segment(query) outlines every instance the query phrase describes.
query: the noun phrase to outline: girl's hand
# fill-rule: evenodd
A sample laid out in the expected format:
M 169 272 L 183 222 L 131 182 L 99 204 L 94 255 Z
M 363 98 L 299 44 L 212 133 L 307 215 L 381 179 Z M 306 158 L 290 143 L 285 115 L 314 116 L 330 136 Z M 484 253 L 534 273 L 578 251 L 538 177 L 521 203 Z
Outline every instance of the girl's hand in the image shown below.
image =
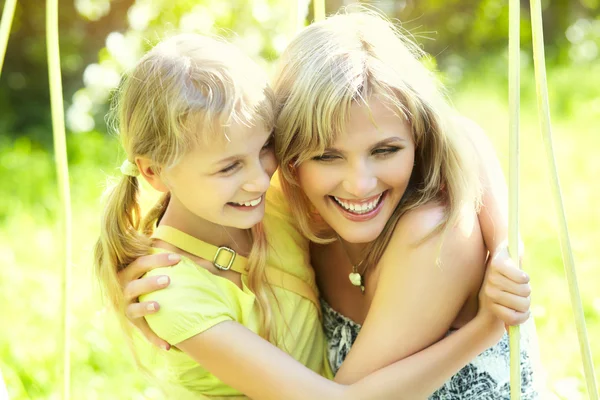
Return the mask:
M 484 280 L 479 294 L 480 308 L 480 313 L 489 313 L 501 320 L 507 325 L 519 325 L 525 322 L 529 317 L 530 300 L 531 290 L 529 283 L 529 276 L 514 264 L 508 253 L 508 249 L 506 244 L 501 244 L 491 258 L 488 263 Z
M 127 317 L 142 333 L 153 345 L 165 350 L 169 350 L 170 346 L 167 342 L 158 337 L 150 328 L 143 316 L 155 313 L 159 310 L 159 304 L 153 301 L 149 302 L 138 302 L 138 297 L 144 294 L 150 293 L 165 288 L 170 284 L 169 277 L 164 275 L 160 276 L 141 278 L 145 273 L 155 268 L 169 266 L 176 264 L 180 261 L 180 256 L 172 253 L 162 253 L 139 257 L 124 269 L 119 272 L 119 280 L 122 287 L 127 305 L 124 311 Z

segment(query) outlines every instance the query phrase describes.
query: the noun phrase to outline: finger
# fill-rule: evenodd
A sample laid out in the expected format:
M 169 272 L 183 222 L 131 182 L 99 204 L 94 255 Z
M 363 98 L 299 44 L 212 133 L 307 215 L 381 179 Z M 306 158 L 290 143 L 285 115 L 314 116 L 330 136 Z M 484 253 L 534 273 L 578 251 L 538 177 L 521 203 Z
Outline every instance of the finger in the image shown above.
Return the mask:
M 512 326 L 516 326 L 524 323 L 528 319 L 530 315 L 530 311 L 524 312 L 526 313 L 516 311 L 512 309 L 504 307 L 498 304 L 494 304 L 490 307 L 492 311 L 496 317 L 503 321 L 507 325 Z
M 170 284 L 170 278 L 165 275 L 160 275 L 158 276 L 141 278 L 130 281 L 124 289 L 124 295 L 126 299 L 130 302 L 142 295 L 157 291 L 166 287 Z
M 170 266 L 178 263 L 181 259 L 180 255 L 173 253 L 160 253 L 140 257 L 134 261 L 124 269 L 119 272 L 119 280 L 122 286 L 126 286 L 129 282 L 142 276 L 150 270 L 160 267 Z
M 147 315 L 150 315 L 155 313 L 160 309 L 160 305 L 154 301 L 149 301 L 151 302 L 132 303 L 127 306 L 125 310 L 125 313 L 128 319 L 135 324 L 138 322 L 134 320 L 142 318 Z
M 488 282 L 490 286 L 494 288 L 517 296 L 524 297 L 530 297 L 532 292 L 531 287 L 528 283 L 521 283 L 523 284 L 516 283 L 502 275 L 492 275 L 488 277 Z
M 500 274 L 504 276 L 510 280 L 520 284 L 528 283 L 530 279 L 527 273 L 526 273 L 516 266 L 512 259 L 510 259 L 506 253 L 500 253 L 492 259 L 488 267 L 489 271 L 489 274 Z
M 518 312 L 524 313 L 528 311 L 530 307 L 531 303 L 530 297 L 524 297 L 513 295 L 513 294 L 498 290 L 488 290 L 487 294 L 491 302 L 500 306 L 514 310 Z
M 155 346 L 167 351 L 171 348 L 170 344 L 159 337 L 151 330 L 145 319 L 140 319 L 135 322 L 136 327 L 140 330 L 146 339 Z

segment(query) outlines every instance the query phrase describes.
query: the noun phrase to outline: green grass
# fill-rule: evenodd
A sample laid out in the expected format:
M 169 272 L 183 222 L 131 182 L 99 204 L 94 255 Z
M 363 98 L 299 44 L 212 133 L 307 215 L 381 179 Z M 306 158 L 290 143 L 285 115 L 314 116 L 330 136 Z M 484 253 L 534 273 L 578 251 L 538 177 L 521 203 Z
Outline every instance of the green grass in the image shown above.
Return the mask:
M 14 143 L 0 137 L 0 178 L 2 182 L 0 197 L 0 293 L 2 328 L 0 332 L 0 367 L 12 399 L 57 399 L 60 395 L 59 351 L 60 347 L 60 239 L 56 237 L 57 190 L 52 157 L 23 138 Z M 114 176 L 122 160 L 115 141 L 95 133 L 73 136 L 69 137 L 74 223 L 72 359 L 72 399 L 156 399 L 164 396 L 136 370 L 117 324 L 109 314 L 104 312 L 92 274 L 91 252 L 96 233 L 100 207 L 99 199 L 107 173 Z M 554 211 L 548 183 L 548 175 L 539 129 L 530 75 L 523 77 L 522 137 L 521 230 L 526 246 L 525 268 L 532 277 L 534 312 L 543 363 L 548 375 L 547 387 L 559 398 L 572 400 L 583 399 L 585 391 L 577 341 L 555 227 Z M 570 70 L 566 68 L 550 72 L 555 148 L 575 259 L 596 369 L 600 369 L 600 280 L 594 245 L 600 242 L 600 214 L 597 209 L 600 199 L 600 188 L 595 179 L 600 175 L 600 163 L 595 153 L 600 146 L 597 123 L 600 119 L 600 104 L 591 88 L 600 86 L 600 79 L 581 79 L 583 74 L 599 77 L 600 72 L 584 68 Z M 456 107 L 483 126 L 490 135 L 502 160 L 507 161 L 507 126 L 506 88 L 492 70 L 482 69 L 460 85 L 452 96 Z

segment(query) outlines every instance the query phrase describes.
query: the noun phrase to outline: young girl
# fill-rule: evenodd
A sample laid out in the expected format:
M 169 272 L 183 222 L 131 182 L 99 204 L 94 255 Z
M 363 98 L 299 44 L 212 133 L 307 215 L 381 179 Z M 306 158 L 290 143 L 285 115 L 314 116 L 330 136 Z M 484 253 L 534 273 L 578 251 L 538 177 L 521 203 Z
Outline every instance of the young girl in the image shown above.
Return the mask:
M 106 228 L 98 246 L 99 274 L 120 308 L 139 288 L 127 288 L 128 295 L 119 297 L 117 272 L 154 246 L 154 251 L 178 254 L 182 261 L 174 267 L 153 270 L 149 274 L 155 282 L 164 276 L 171 278 L 169 288 L 143 296 L 144 304 L 161 304 L 161 310 L 146 317 L 153 331 L 177 348 L 165 354 L 177 382 L 196 393 L 211 396 L 233 396 L 242 394 L 255 399 L 300 399 L 419 398 L 433 391 L 475 356 L 498 341 L 505 329 L 492 311 L 498 304 L 485 293 L 491 278 L 485 279 L 476 315 L 457 332 L 423 350 L 370 374 L 352 385 L 339 385 L 320 376 L 329 376 L 324 361 L 324 347 L 314 275 L 308 263 L 308 244 L 298 233 L 284 199 L 277 191 L 264 195 L 275 164 L 269 138 L 269 91 L 253 65 L 231 46 L 196 36 L 183 36 L 168 40 L 151 51 L 137 66 L 121 92 L 121 132 L 129 160 L 122 169 L 126 175 L 120 184 L 123 194 L 112 199 L 105 219 Z M 141 224 L 135 196 L 138 172 L 156 189 L 168 194 Z M 506 294 L 498 296 L 500 305 L 509 306 L 523 289 L 523 277 L 514 268 L 497 267 L 487 272 L 495 280 L 506 279 Z M 157 223 L 152 242 L 146 237 Z M 260 222 L 267 202 L 265 221 Z

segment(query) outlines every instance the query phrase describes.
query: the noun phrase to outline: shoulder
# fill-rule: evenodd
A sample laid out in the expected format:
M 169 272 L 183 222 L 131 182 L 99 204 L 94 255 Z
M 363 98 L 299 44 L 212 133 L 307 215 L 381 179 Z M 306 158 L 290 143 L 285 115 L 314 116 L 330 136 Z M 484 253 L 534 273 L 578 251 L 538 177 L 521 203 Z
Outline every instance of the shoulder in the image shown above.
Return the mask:
M 160 337 L 172 344 L 178 343 L 206 330 L 219 323 L 228 320 L 240 320 L 240 314 L 247 313 L 252 307 L 254 300 L 253 295 L 241 290 L 233 283 L 224 278 L 216 276 L 195 264 L 192 260 L 182 256 L 182 261 L 171 267 L 156 268 L 145 275 L 147 276 L 166 275 L 170 277 L 171 282 L 166 288 L 140 296 L 140 301 L 157 301 L 160 305 L 160 310 L 155 314 L 150 314 L 145 317 L 152 330 Z
M 474 150 L 480 150 L 482 146 L 491 146 L 491 142 L 489 137 L 483 128 L 479 124 L 472 120 L 466 117 L 459 115 L 453 117 L 452 121 L 453 121 L 455 128 L 459 133 L 463 134 L 470 144 L 473 146 Z
M 144 301 L 153 300 L 160 303 L 162 309 L 168 308 L 173 310 L 181 308 L 186 308 L 195 303 L 201 302 L 205 305 L 230 307 L 237 297 L 237 293 L 242 291 L 235 283 L 223 277 L 217 276 L 185 256 L 181 256 L 181 260 L 177 265 L 156 268 L 145 274 L 146 277 L 164 275 L 170 277 L 170 283 L 166 288 L 141 296 L 140 299 Z
M 458 114 L 457 114 L 452 117 L 452 120 L 456 125 L 465 129 L 483 131 L 483 129 L 473 120 L 465 116 Z
M 443 270 L 449 270 L 453 272 L 481 272 L 484 266 L 485 254 L 485 248 L 476 212 L 472 208 L 466 207 L 462 208 L 456 222 L 441 229 L 437 229 L 444 220 L 446 211 L 444 206 L 438 203 L 429 203 L 406 212 L 399 220 L 384 254 L 385 259 L 412 258 L 414 265 L 434 264 Z

